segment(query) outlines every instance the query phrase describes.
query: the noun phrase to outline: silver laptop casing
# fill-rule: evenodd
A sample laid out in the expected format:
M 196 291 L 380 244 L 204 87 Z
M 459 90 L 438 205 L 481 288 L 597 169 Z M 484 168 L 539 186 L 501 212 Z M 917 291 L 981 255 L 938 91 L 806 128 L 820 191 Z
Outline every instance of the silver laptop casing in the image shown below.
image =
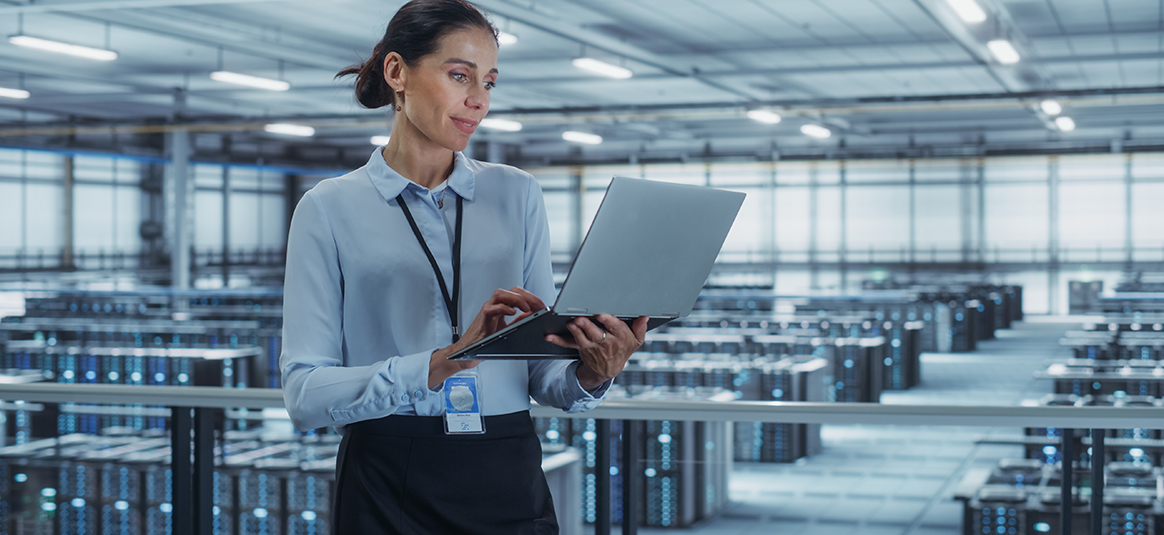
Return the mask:
M 521 359 L 577 359 L 577 352 L 544 341 L 545 336 L 552 333 L 569 339 L 568 322 L 579 316 L 614 315 L 629 324 L 638 316 L 650 316 L 650 329 L 690 313 L 743 203 L 744 193 L 616 176 L 612 181 L 552 308 L 540 311 L 450 356 L 452 360 Z

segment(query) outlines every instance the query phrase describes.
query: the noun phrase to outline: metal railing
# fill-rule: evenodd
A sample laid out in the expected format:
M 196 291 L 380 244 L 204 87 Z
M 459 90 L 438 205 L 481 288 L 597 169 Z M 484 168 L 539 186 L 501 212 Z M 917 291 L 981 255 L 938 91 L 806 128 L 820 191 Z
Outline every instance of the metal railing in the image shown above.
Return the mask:
M 1053 250 L 1045 246 L 1017 247 L 989 246 L 985 249 L 920 245 L 912 249 L 904 245 L 897 247 L 857 247 L 841 250 L 829 248 L 813 249 L 780 248 L 773 250 L 723 250 L 717 259 L 717 267 L 723 269 L 738 265 L 787 264 L 939 264 L 962 263 L 999 264 L 1094 264 L 1127 262 L 1130 258 L 1133 263 L 1164 263 L 1164 243 L 1157 247 L 1141 246 L 1131 248 L 1097 245 L 1093 246 L 1067 246 Z M 225 253 L 220 249 L 205 249 L 191 248 L 191 267 L 195 269 L 224 266 L 282 266 L 285 262 L 285 250 L 281 248 L 237 248 Z M 114 270 L 139 269 L 159 262 L 150 251 L 79 249 L 74 251 L 72 270 Z M 0 270 L 55 270 L 64 268 L 64 250 L 39 248 L 0 254 Z M 572 251 L 554 251 L 551 256 L 554 263 L 567 266 L 574 256 Z
M 614 399 L 587 413 L 566 414 L 556 408 L 533 406 L 532 417 L 583 418 L 597 420 L 597 443 L 609 444 L 611 419 L 625 421 L 622 442 L 624 467 L 638 463 L 639 452 L 630 446 L 639 443 L 641 430 L 634 422 L 657 420 L 928 426 L 991 427 L 1054 427 L 1063 429 L 1063 459 L 1073 458 L 1071 437 L 1077 429 L 1091 429 L 1093 437 L 1105 436 L 1104 430 L 1132 428 L 1164 429 L 1164 407 L 953 406 L 931 405 L 886 405 L 874 403 L 828 403 L 737 401 L 733 402 Z M 173 523 L 175 535 L 207 534 L 212 521 L 213 436 L 214 411 L 239 407 L 256 408 L 284 408 L 281 389 L 226 389 L 218 387 L 131 386 L 29 383 L 25 384 L 0 384 L 0 400 L 48 403 L 142 404 L 170 407 L 172 418 Z M 596 469 L 597 505 L 596 535 L 610 534 L 610 469 Z M 1091 534 L 1102 535 L 1103 485 L 1093 485 L 1091 499 Z M 1104 439 L 1092 443 L 1091 481 L 1104 481 Z M 626 477 L 623 495 L 623 511 L 637 511 L 639 479 Z M 1072 503 L 1073 473 L 1072 462 L 1063 462 L 1061 488 L 1063 505 Z M 1070 535 L 1072 507 L 1061 507 L 1062 535 Z M 638 533 L 635 515 L 623 514 L 623 535 Z M 610 467 L 609 448 L 597 448 L 596 467 Z M 179 439 L 193 435 L 193 442 Z

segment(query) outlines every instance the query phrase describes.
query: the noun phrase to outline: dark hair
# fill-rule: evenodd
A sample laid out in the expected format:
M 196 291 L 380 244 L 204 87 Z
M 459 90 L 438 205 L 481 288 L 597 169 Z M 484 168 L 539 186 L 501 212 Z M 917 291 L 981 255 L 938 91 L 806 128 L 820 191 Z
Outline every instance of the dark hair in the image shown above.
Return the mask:
M 340 71 L 335 78 L 356 74 L 356 97 L 361 106 L 371 109 L 392 105 L 395 99 L 394 92 L 384 79 L 383 67 L 386 56 L 391 52 L 397 52 L 406 64 L 412 66 L 423 57 L 434 52 L 442 38 L 453 31 L 477 27 L 490 32 L 496 42 L 497 30 L 478 8 L 465 0 L 412 0 L 400 8 L 388 24 L 383 38 L 375 47 L 371 58 L 357 66 L 351 66 Z

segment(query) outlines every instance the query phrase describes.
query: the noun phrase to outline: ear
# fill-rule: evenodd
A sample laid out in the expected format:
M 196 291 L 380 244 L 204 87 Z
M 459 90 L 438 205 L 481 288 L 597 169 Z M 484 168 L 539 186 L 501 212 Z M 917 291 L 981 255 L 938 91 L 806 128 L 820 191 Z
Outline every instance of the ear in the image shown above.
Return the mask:
M 404 88 L 406 65 L 398 52 L 390 52 L 385 56 L 383 67 L 384 78 L 386 83 L 391 87 L 393 91 L 398 91 Z

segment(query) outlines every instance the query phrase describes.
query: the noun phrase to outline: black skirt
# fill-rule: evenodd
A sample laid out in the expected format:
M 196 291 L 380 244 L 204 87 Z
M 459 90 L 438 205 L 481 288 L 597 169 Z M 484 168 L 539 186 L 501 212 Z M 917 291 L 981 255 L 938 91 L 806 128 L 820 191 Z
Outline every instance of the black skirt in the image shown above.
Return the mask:
M 541 465 L 541 449 L 528 411 L 485 417 L 485 435 L 445 435 L 443 417 L 393 416 L 351 424 L 345 428 L 337 463 L 336 497 L 333 508 L 333 531 L 336 535 L 521 534 L 538 535 L 559 533 L 550 492 Z

